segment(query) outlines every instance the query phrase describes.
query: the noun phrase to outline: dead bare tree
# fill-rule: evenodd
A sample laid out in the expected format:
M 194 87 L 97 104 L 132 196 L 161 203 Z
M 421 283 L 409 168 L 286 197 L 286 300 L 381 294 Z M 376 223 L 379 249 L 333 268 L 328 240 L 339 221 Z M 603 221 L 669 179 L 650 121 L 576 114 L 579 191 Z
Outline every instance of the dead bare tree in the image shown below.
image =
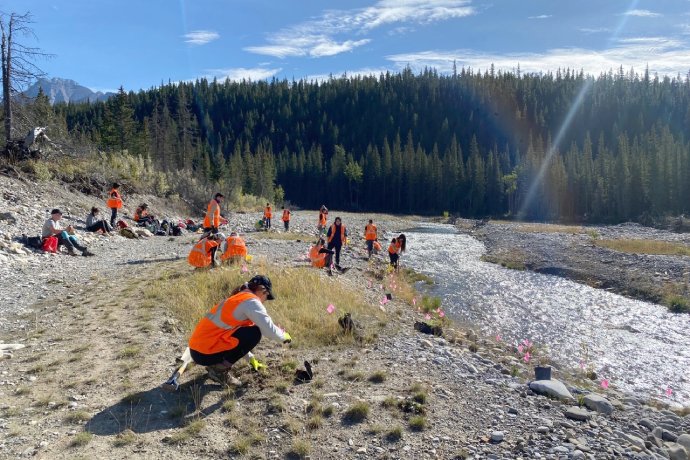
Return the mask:
M 7 145 L 11 142 L 14 129 L 12 111 L 13 99 L 19 95 L 26 87 L 36 79 L 46 75 L 34 62 L 41 58 L 47 58 L 51 56 L 38 48 L 25 45 L 17 41 L 17 37 L 36 38 L 31 25 L 33 23 L 31 13 L 27 12 L 23 14 L 0 12 L 0 44 L 2 83 L 2 88 L 5 140 Z

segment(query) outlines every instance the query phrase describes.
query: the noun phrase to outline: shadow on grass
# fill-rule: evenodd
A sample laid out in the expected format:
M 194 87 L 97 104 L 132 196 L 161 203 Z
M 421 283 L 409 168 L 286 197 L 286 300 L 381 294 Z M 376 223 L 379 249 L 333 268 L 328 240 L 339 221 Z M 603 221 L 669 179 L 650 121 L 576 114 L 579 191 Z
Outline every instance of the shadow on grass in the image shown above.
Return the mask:
M 128 395 L 115 404 L 102 410 L 91 418 L 86 424 L 85 429 L 95 435 L 116 435 L 126 430 L 130 430 L 136 433 L 146 433 L 184 426 L 189 419 L 206 417 L 222 407 L 223 397 L 216 403 L 207 407 L 202 406 L 204 397 L 211 392 L 221 391 L 225 388 L 206 379 L 206 375 L 202 375 L 180 386 L 176 392 L 172 393 L 165 392 L 158 387 Z M 247 390 L 243 386 L 236 391 L 236 395 L 242 393 Z

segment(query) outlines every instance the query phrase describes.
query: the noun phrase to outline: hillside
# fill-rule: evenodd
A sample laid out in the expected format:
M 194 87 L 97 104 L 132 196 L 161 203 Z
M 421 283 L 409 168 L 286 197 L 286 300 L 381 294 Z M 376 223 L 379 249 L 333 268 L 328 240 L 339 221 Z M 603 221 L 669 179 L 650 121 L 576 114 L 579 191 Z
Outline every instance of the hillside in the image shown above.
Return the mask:
M 315 211 L 295 212 L 290 233 L 252 231 L 259 213 L 229 214 L 230 225 L 245 235 L 253 259 L 246 274 L 237 266 L 196 274 L 184 260 L 196 235 L 129 240 L 119 237 L 98 237 L 89 241 L 96 257 L 49 256 L 31 252 L 7 256 L 1 263 L 0 342 L 27 345 L 13 352 L 0 378 L 0 458 L 31 456 L 38 458 L 215 458 L 219 457 L 286 458 L 622 458 L 686 458 L 680 443 L 687 443 L 690 419 L 614 389 L 601 390 L 609 404 L 586 394 L 593 388 L 568 369 L 555 369 L 556 377 L 565 380 L 575 399 L 563 402 L 538 395 L 526 385 L 533 370 L 522 362 L 512 345 L 477 336 L 470 330 L 446 322 L 444 338 L 417 333 L 411 325 L 424 316 L 411 303 L 410 279 L 386 273 L 381 255 L 369 266 L 356 243 L 347 248 L 343 257 L 350 271 L 331 277 L 308 267 L 304 259 L 315 221 Z M 174 359 L 183 350 L 191 319 L 176 308 L 196 298 L 222 298 L 222 292 L 207 292 L 208 286 L 231 286 L 259 269 L 285 284 L 275 286 L 280 297 L 266 306 L 295 338 L 290 347 L 262 341 L 255 351 L 269 365 L 267 374 L 254 374 L 241 362 L 234 369 L 243 386 L 225 390 L 205 379 L 203 370 L 195 367 L 183 377 L 180 392 L 168 395 L 158 388 L 172 371 Z M 3 214 L 0 233 L 13 236 L 39 227 L 51 206 L 68 207 L 74 223 L 97 200 L 52 182 L 37 184 L 0 177 L 0 207 L 13 215 L 14 223 Z M 384 235 L 398 233 L 412 222 L 395 216 L 337 213 L 351 229 L 363 228 L 366 219 L 373 217 Z M 363 342 L 338 336 L 337 318 L 350 298 L 361 305 L 354 318 L 362 326 Z M 293 372 L 306 359 L 315 364 L 315 381 L 296 385 Z M 164 200 L 155 201 L 149 197 L 124 197 L 131 203 L 146 198 L 161 215 L 177 215 Z M 316 337 L 328 330 L 334 335 L 330 343 L 319 343 Z M 393 301 L 380 305 L 384 292 L 392 292 Z M 579 400 L 597 411 L 572 408 Z M 329 316 L 325 307 L 334 303 L 337 312 Z M 303 290 L 307 295 L 298 299 L 294 293 Z

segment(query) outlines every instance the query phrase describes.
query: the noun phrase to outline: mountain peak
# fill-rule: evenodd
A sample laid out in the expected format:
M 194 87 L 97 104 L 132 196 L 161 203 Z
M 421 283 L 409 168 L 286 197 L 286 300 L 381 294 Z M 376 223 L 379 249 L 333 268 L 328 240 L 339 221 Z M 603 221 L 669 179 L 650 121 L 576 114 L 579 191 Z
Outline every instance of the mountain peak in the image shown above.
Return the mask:
M 32 98 L 36 97 L 40 87 L 43 91 L 43 93 L 47 95 L 51 104 L 73 102 L 73 103 L 82 102 L 93 102 L 106 100 L 115 93 L 104 93 L 99 91 L 95 92 L 71 79 L 54 77 L 49 79 L 45 78 L 40 78 L 24 92 L 25 96 Z

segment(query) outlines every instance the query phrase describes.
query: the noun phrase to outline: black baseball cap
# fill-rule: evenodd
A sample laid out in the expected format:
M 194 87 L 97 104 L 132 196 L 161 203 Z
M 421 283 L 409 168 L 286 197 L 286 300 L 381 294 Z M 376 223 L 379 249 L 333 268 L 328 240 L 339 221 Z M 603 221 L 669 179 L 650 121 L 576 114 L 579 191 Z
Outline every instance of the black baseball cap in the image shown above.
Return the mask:
M 250 279 L 248 283 L 250 288 L 257 286 L 262 286 L 267 289 L 268 295 L 267 300 L 274 300 L 275 298 L 272 292 L 272 284 L 269 278 L 263 275 L 257 275 Z
M 62 212 L 60 211 L 61 210 L 56 208 L 51 211 L 51 215 L 58 214 L 62 215 Z

